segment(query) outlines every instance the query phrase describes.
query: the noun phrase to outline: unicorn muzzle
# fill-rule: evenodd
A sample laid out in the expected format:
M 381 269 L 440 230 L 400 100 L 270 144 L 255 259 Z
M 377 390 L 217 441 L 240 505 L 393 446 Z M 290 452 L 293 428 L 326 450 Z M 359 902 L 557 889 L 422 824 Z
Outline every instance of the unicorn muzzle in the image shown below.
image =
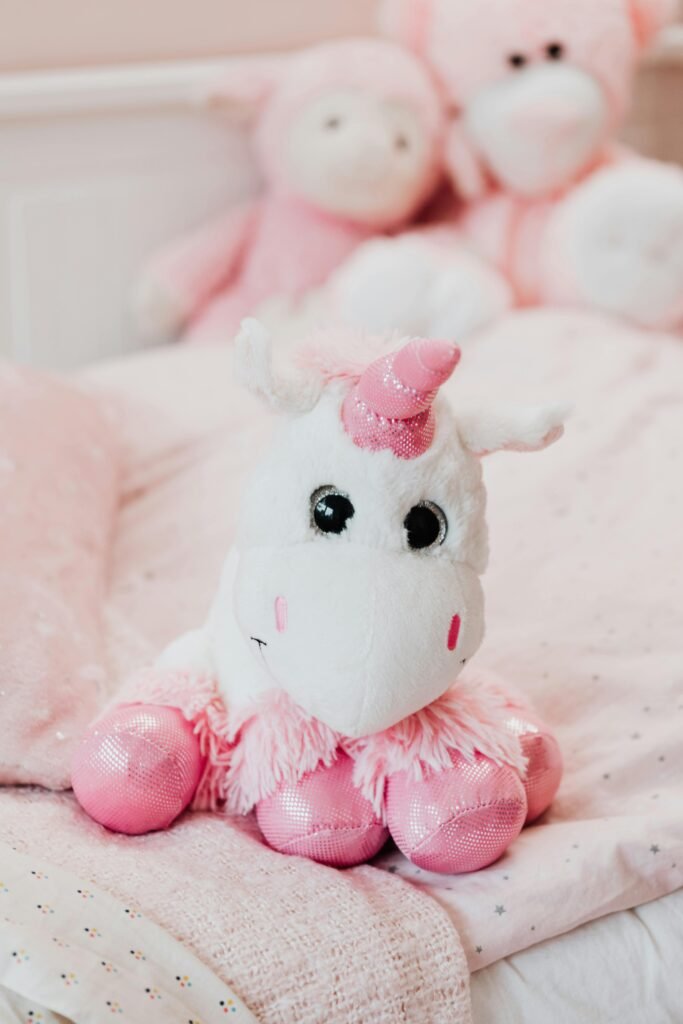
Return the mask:
M 251 645 L 254 656 L 263 660 L 275 687 L 285 690 L 300 707 L 341 734 L 356 737 L 383 730 L 432 702 L 446 690 L 478 647 L 482 637 L 483 605 L 479 579 L 469 568 L 446 559 L 429 559 L 401 551 L 371 550 L 333 541 L 327 548 L 315 543 L 286 550 L 252 549 L 242 553 L 236 583 L 236 616 L 245 639 L 256 635 L 266 646 Z

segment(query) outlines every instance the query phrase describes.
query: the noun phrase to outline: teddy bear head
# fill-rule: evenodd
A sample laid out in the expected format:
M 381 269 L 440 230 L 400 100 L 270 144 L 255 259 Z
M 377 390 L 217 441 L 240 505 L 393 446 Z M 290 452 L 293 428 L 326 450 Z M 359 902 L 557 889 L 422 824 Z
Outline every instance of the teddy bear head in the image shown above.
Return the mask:
M 480 645 L 483 634 L 483 598 L 479 579 L 488 557 L 481 455 L 500 449 L 531 451 L 545 447 L 561 435 L 564 410 L 556 407 L 454 413 L 440 390 L 457 366 L 461 353 L 450 341 L 422 339 L 382 339 L 384 353 L 367 365 L 367 347 L 378 349 L 378 339 L 358 338 L 346 330 L 336 343 L 343 353 L 366 350 L 358 365 L 331 365 L 324 355 L 309 360 L 305 378 L 285 376 L 273 367 L 268 333 L 255 321 L 244 321 L 235 352 L 241 377 L 252 391 L 283 415 L 272 446 L 257 468 L 244 497 L 230 577 L 229 613 L 221 617 L 222 630 L 231 614 L 245 652 L 240 669 L 241 699 L 272 688 L 284 690 L 303 711 L 344 735 L 358 737 L 381 731 L 431 703 L 448 689 Z M 229 653 L 234 676 L 238 644 Z
M 530 197 L 552 193 L 565 187 L 599 161 L 627 109 L 638 57 L 660 28 L 672 17 L 676 0 L 384 0 L 383 27 L 423 56 L 436 74 L 457 119 L 459 138 L 451 168 L 457 186 L 464 145 L 470 150 L 464 163 L 469 169 L 466 191 L 473 192 L 471 166 L 479 165 L 481 182 L 488 179 L 507 190 Z
M 327 213 L 379 229 L 397 226 L 412 217 L 433 191 L 442 174 L 445 119 L 440 97 L 428 71 L 410 52 L 386 40 L 351 39 L 320 45 L 287 57 L 256 61 L 249 66 L 235 65 L 215 87 L 215 98 L 246 100 L 255 117 L 254 137 L 257 156 L 267 187 L 281 195 L 303 200 Z

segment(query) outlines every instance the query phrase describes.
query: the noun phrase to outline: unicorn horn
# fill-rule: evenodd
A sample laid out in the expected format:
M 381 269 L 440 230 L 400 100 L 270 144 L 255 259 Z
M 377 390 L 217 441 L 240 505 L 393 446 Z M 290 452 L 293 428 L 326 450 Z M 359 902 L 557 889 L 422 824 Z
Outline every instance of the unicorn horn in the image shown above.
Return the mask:
M 398 458 L 408 459 L 418 457 L 428 449 L 434 436 L 435 426 L 432 406 L 439 388 L 449 379 L 460 359 L 460 349 L 448 341 L 432 339 L 413 339 L 401 349 L 374 362 L 366 369 L 346 397 L 341 411 L 345 429 L 357 446 L 374 450 L 391 449 Z

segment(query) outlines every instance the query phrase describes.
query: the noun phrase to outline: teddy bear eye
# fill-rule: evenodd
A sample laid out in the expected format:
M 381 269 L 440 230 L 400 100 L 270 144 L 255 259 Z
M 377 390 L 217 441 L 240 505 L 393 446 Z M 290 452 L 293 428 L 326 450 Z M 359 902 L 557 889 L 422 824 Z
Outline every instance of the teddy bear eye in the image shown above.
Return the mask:
M 342 123 L 342 119 L 338 116 L 332 115 L 325 120 L 324 124 L 324 128 L 329 131 L 335 131 L 340 128 Z
M 394 144 L 397 151 L 405 152 L 410 149 L 410 142 L 408 138 L 404 134 L 400 134 L 396 136 Z
M 414 550 L 420 550 L 443 544 L 447 534 L 448 526 L 445 514 L 439 506 L 430 501 L 423 501 L 411 508 L 404 521 L 404 527 L 406 531 L 408 546 Z
M 514 53 L 509 56 L 508 61 L 511 66 L 516 69 L 520 69 L 524 67 L 527 63 L 528 59 L 524 54 L 518 53 Z
M 313 492 L 310 499 L 311 511 L 311 522 L 315 529 L 324 534 L 341 534 L 346 528 L 349 521 L 355 515 L 355 509 L 348 496 L 332 485 L 326 485 Z
M 550 43 L 546 48 L 547 57 L 552 60 L 561 60 L 565 54 L 564 46 L 560 43 L 554 42 L 556 43 Z

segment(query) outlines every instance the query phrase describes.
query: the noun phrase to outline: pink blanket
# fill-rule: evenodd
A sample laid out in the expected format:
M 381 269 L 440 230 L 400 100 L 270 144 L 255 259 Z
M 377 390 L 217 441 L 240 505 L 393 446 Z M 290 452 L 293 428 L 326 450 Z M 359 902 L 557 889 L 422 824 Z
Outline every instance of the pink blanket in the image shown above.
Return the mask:
M 135 900 L 225 978 L 263 1021 L 467 1021 L 466 969 L 454 922 L 473 969 L 616 909 L 651 900 L 683 885 L 682 769 L 683 663 L 681 632 L 683 609 L 683 345 L 675 339 L 637 333 L 595 318 L 536 311 L 517 315 L 472 345 L 451 388 L 454 401 L 567 398 L 577 405 L 565 439 L 556 449 L 523 462 L 499 456 L 487 463 L 493 558 L 487 580 L 489 631 L 478 663 L 494 668 L 527 691 L 560 735 L 567 762 L 566 778 L 552 813 L 523 835 L 500 864 L 476 875 L 444 879 L 417 872 L 395 853 L 385 854 L 378 864 L 341 874 L 264 849 L 248 823 L 191 815 L 169 833 L 135 840 L 106 835 L 79 814 L 68 797 L 10 791 L 0 794 L 0 837 L 81 872 L 116 895 Z M 204 618 L 232 532 L 237 493 L 269 426 L 260 408 L 233 386 L 228 351 L 158 352 L 90 373 L 90 382 L 122 403 L 128 470 L 107 615 L 111 680 L 155 654 L 166 641 Z

